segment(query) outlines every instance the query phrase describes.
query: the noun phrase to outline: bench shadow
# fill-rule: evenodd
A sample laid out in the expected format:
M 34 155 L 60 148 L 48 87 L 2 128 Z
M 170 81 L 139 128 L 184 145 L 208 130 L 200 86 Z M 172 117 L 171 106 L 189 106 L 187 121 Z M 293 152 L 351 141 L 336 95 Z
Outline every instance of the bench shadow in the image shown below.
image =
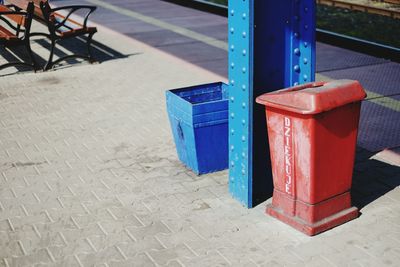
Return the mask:
M 63 56 L 75 54 L 80 54 L 87 55 L 87 37 L 76 37 L 59 41 L 57 44 L 54 52 L 55 58 L 63 57 Z M 96 62 L 100 63 L 111 60 L 127 58 L 134 55 L 138 55 L 139 53 L 128 54 L 124 54 L 102 43 L 92 39 L 91 47 L 91 51 L 94 58 Z M 51 46 L 49 40 L 45 38 L 36 40 L 36 42 L 50 52 L 50 48 Z M 82 59 L 77 59 L 71 58 L 64 61 L 71 65 L 76 64 L 83 61 Z M 59 48 L 62 48 L 68 51 L 68 53 L 66 53 Z
M 356 158 L 353 175 L 353 180 L 351 193 L 353 205 L 361 209 L 397 187 L 400 186 L 400 167 L 383 162 L 375 159 L 371 159 L 372 156 L 376 154 L 359 147 L 357 149 Z
M 78 37 L 60 41 L 56 46 L 54 53 L 54 59 L 68 55 L 75 54 L 87 54 L 86 46 L 87 40 L 85 37 Z M 142 53 L 124 54 L 100 42 L 93 40 L 91 47 L 92 54 L 96 62 L 100 63 L 112 60 L 127 58 Z M 43 68 L 47 61 L 50 51 L 51 44 L 49 40 L 45 38 L 35 39 L 31 40 L 31 44 L 34 56 L 38 64 L 39 68 Z M 3 60 L 7 62 L 11 62 L 23 60 L 23 61 L 30 62 L 28 55 L 24 47 L 20 46 L 6 48 L 0 46 L 0 54 Z M 70 58 L 53 67 L 53 71 L 60 68 L 71 67 L 74 65 L 87 61 L 80 59 Z M 18 73 L 30 72 L 33 69 L 25 66 L 15 66 Z M 41 50 L 45 50 L 46 52 L 40 55 L 35 52 L 35 46 L 39 45 Z M 15 74 L 15 72 L 3 75 L 0 74 L 0 76 L 5 76 Z
M 31 62 L 28 54 L 25 47 L 21 46 L 9 47 L 0 46 L 0 55 L 2 59 L 2 61 L 0 65 L 7 63 L 16 62 Z M 16 66 L 12 66 L 17 69 L 19 73 L 28 72 L 32 72 L 33 70 L 32 68 L 27 66 L 18 65 Z M 10 74 L 1 75 L 0 73 L 0 77 L 9 75 Z M 36 60 L 37 56 L 34 52 L 33 52 Z

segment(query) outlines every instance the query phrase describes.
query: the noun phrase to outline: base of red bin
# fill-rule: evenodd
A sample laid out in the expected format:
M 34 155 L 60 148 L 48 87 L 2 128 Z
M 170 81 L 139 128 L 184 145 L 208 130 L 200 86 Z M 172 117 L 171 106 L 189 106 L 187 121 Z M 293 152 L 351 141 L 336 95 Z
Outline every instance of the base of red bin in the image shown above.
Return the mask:
M 357 207 L 352 207 L 348 208 L 314 223 L 310 224 L 304 221 L 297 217 L 286 214 L 280 209 L 275 207 L 271 204 L 267 206 L 266 212 L 270 215 L 285 223 L 306 234 L 312 236 L 333 228 L 346 222 L 354 219 L 358 217 L 359 213 Z

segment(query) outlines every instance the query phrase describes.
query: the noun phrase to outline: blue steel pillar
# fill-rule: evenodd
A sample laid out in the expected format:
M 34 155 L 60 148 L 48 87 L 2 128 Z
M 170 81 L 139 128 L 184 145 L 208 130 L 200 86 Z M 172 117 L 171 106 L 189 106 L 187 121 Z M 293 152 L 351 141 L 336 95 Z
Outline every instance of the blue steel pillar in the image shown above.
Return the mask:
M 232 196 L 248 207 L 253 207 L 270 197 L 272 192 L 272 179 L 265 119 L 264 107 L 255 104 L 255 98 L 263 93 L 315 80 L 315 0 L 282 0 L 278 1 L 266 0 L 229 0 L 229 79 L 230 83 L 229 96 L 229 187 Z

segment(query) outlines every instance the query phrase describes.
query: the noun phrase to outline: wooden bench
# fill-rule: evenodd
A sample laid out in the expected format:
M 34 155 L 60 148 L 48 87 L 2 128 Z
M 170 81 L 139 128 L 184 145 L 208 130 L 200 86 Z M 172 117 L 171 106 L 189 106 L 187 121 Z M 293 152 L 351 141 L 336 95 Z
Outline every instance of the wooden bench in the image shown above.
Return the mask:
M 15 11 L 4 5 L 0 5 L 0 45 L 3 45 L 7 47 L 14 46 L 25 46 L 26 49 L 30 58 L 30 63 L 20 61 L 5 63 L 7 64 L 0 65 L 0 69 L 8 68 L 12 66 L 23 65 L 31 67 L 35 70 L 37 65 L 30 46 L 30 31 L 34 7 L 32 2 L 26 7 L 27 11 Z
M 33 18 L 37 21 L 47 26 L 48 30 L 48 33 L 31 33 L 31 36 L 39 35 L 43 35 L 49 38 L 51 42 L 51 49 L 48 61 L 43 70 L 47 70 L 51 68 L 56 64 L 69 58 L 80 58 L 85 59 L 92 63 L 94 60 L 91 53 L 91 43 L 93 35 L 97 32 L 97 28 L 87 26 L 87 22 L 90 15 L 96 8 L 95 6 L 81 5 L 65 6 L 53 8 L 49 5 L 48 0 L 6 0 L 9 4 L 18 10 L 25 10 L 29 2 L 33 2 L 34 6 Z M 87 35 L 87 55 L 79 54 L 68 55 L 60 58 L 55 61 L 53 61 L 54 50 L 57 42 L 64 39 Z M 81 22 L 71 19 L 71 16 L 79 10 L 86 10 L 85 16 Z

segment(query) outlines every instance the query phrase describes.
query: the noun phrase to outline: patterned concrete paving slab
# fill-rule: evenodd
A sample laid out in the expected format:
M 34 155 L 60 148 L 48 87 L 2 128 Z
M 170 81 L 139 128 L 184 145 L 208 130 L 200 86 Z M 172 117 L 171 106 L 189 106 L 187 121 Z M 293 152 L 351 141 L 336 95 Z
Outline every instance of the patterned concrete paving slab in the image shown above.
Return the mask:
M 400 146 L 399 128 L 400 122 L 400 115 L 399 111 L 388 109 L 380 105 L 378 105 L 369 101 L 364 101 L 362 104 L 360 123 L 360 132 L 358 138 L 358 144 L 362 147 L 370 151 L 378 152 L 386 148 L 391 148 Z M 398 101 L 398 106 L 400 111 L 400 101 Z
M 346 69 L 359 67 L 371 65 L 378 65 L 384 63 L 388 63 L 389 61 L 384 59 L 378 58 L 360 53 L 337 47 L 327 44 L 321 43 L 317 43 L 317 47 L 316 52 L 317 61 L 316 68 L 317 72 L 324 72 L 329 71 Z
M 348 69 L 343 69 L 332 71 L 323 72 L 324 75 L 328 76 L 333 79 L 337 79 L 342 78 L 352 79 L 361 81 L 364 88 L 368 90 L 385 96 L 398 95 L 400 91 L 400 64 L 396 63 L 388 62 L 390 63 L 379 64 L 378 67 L 373 65 L 354 68 Z
M 195 175 L 178 162 L 170 132 L 165 105 L 165 89 L 225 79 L 122 35 L 100 28 L 96 41 L 126 57 L 111 58 L 99 64 L 74 63 L 45 73 L 24 73 L 0 77 L 0 266 L 322 266 L 395 266 L 400 260 L 400 187 L 399 167 L 370 158 L 374 155 L 360 148 L 357 154 L 354 189 L 355 202 L 361 209 L 362 215 L 357 219 L 313 238 L 308 237 L 264 214 L 265 206 L 270 200 L 250 210 L 244 208 L 231 198 L 227 190 L 227 171 L 200 176 Z M 38 54 L 45 58 L 46 49 L 38 47 Z
M 374 157 L 377 158 L 377 159 L 392 165 L 400 165 L 400 156 L 399 158 L 400 152 L 400 145 L 399 147 L 389 148 L 382 151 L 376 154 Z
M 203 34 L 209 36 L 218 40 L 222 40 L 223 41 L 228 42 L 227 26 L 227 22 L 225 19 L 225 22 L 220 24 L 215 25 L 211 27 L 209 26 L 204 26 L 198 27 L 200 26 L 193 27 L 189 27 L 189 29 L 190 29 L 201 34 Z
M 166 30 L 156 30 L 158 31 L 129 34 L 131 33 L 125 35 L 127 35 L 142 41 L 151 46 L 156 47 L 168 46 L 177 45 L 182 45 L 197 42 L 192 39 Z

